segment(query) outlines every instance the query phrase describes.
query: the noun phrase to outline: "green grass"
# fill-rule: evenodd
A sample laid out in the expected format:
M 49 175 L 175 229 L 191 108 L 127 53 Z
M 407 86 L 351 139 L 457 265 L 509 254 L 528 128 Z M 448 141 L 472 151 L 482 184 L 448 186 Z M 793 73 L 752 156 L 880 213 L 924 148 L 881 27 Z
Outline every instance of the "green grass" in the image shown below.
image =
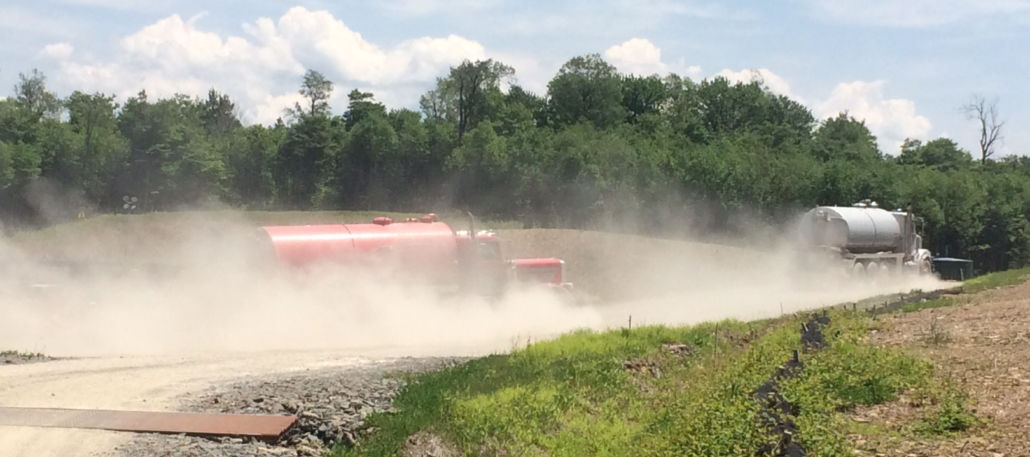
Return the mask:
M 994 288 L 1018 284 L 1030 280 L 1030 267 L 1022 268 L 986 274 L 975 278 L 964 281 L 961 287 L 962 293 L 971 294 Z M 904 313 L 913 312 L 925 309 L 930 309 L 954 306 L 959 301 L 952 297 L 941 297 L 937 298 L 905 304 L 898 310 Z
M 953 306 L 956 302 L 955 298 L 951 297 L 941 297 L 939 298 L 910 303 L 903 305 L 899 310 L 900 312 L 905 313 L 913 312 L 925 309 L 929 309 Z
M 978 418 L 971 412 L 969 397 L 949 380 L 945 380 L 929 384 L 921 393 L 922 400 L 929 404 L 930 410 L 916 426 L 915 430 L 921 433 L 931 435 L 940 435 L 964 431 L 976 425 L 983 423 L 982 419 Z
M 488 356 L 443 371 L 416 376 L 394 401 L 395 412 L 374 414 L 367 419 L 376 431 L 364 437 L 358 447 L 334 449 L 334 456 L 398 456 L 408 436 L 425 431 L 437 435 L 464 455 L 615 456 L 644 455 L 711 456 L 754 455 L 759 447 L 773 440 L 763 426 L 753 393 L 799 345 L 800 319 L 792 318 L 749 324 L 733 321 L 679 328 L 649 327 L 600 333 L 580 331 L 503 355 Z M 803 357 L 806 366 L 801 376 L 781 384 L 785 396 L 803 407 L 795 421 L 802 427 L 798 438 L 814 456 L 851 455 L 843 412 L 853 407 L 893 401 L 902 391 L 919 390 L 941 405 L 944 391 L 931 389 L 935 376 L 931 363 L 896 350 L 873 347 L 864 342 L 874 321 L 863 313 L 835 312 L 826 333 L 828 348 Z M 964 403 L 954 401 L 941 419 L 926 419 L 927 423 L 952 423 L 966 411 Z M 688 343 L 694 351 L 687 358 L 669 352 L 662 343 Z M 627 359 L 643 369 L 625 369 Z
M 845 433 L 850 421 L 841 413 L 860 405 L 868 406 L 881 404 L 894 400 L 902 392 L 914 389 L 925 389 L 933 379 L 933 366 L 929 361 L 909 356 L 900 350 L 870 346 L 864 342 L 872 321 L 861 316 L 838 313 L 824 332 L 828 339 L 828 347 L 808 357 L 802 375 L 783 384 L 783 395 L 799 406 L 800 413 L 795 421 L 801 430 L 797 438 L 809 455 L 830 456 L 849 456 L 854 454 Z
M 461 453 L 473 455 L 615 455 L 648 454 L 660 451 L 690 454 L 689 449 L 707 447 L 713 455 L 739 455 L 762 438 L 752 424 L 755 410 L 749 391 L 778 364 L 779 352 L 791 343 L 790 332 L 763 332 L 768 342 L 749 352 L 734 342 L 766 326 L 729 321 L 684 328 L 644 327 L 624 332 L 577 332 L 504 355 L 486 357 L 443 371 L 416 377 L 393 403 L 400 413 L 372 415 L 368 422 L 381 429 L 358 449 L 337 449 L 336 455 L 396 455 L 409 434 L 425 429 L 446 437 Z M 669 353 L 661 345 L 671 342 L 690 344 L 693 354 L 685 358 Z M 650 370 L 634 371 L 625 369 L 622 362 L 633 359 L 662 370 L 658 378 Z M 721 373 L 718 378 L 707 378 L 702 374 L 714 369 Z M 689 378 L 690 386 L 681 383 Z
M 1024 267 L 1024 268 L 1008 270 L 999 272 L 990 273 L 974 278 L 965 281 L 962 286 L 963 293 L 974 293 L 985 290 L 1010 285 L 1018 284 L 1030 280 L 1030 267 Z

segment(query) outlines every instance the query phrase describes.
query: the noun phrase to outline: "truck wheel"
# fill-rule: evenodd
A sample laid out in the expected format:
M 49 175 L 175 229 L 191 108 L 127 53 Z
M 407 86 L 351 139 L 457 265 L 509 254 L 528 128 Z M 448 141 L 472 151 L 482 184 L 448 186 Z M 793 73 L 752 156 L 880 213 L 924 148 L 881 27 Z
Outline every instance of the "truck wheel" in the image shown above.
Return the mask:
M 880 280 L 882 271 L 881 273 L 880 263 L 873 261 L 866 263 L 866 269 L 868 278 L 872 280 Z
M 866 275 L 866 268 L 864 264 L 860 262 L 855 262 L 852 266 L 851 273 L 853 277 L 860 278 L 864 278 Z
M 918 273 L 921 275 L 928 275 L 932 273 L 932 265 L 930 259 L 925 258 L 919 261 L 919 269 Z

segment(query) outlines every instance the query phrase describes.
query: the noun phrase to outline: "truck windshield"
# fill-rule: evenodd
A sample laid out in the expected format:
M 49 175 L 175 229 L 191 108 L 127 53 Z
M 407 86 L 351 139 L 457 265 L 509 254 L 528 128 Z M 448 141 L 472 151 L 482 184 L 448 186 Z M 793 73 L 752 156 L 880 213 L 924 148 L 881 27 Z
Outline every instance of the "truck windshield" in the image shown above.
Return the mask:
M 520 268 L 516 269 L 516 276 L 521 282 L 530 283 L 550 283 L 554 281 L 555 275 L 555 269 L 552 267 L 533 267 L 531 268 Z
M 500 245 L 495 242 L 478 242 L 478 253 L 481 260 L 500 260 L 501 258 Z

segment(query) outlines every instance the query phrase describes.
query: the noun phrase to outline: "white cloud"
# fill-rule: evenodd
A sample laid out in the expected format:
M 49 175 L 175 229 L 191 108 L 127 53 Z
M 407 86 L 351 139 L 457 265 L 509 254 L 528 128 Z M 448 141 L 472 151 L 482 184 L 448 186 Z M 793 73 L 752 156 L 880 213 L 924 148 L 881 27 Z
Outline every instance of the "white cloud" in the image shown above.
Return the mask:
M 271 123 L 296 100 L 301 76 L 307 68 L 320 71 L 337 84 L 334 101 L 345 101 L 345 93 L 355 86 L 375 91 L 380 100 L 398 101 L 398 105 L 413 105 L 416 99 L 399 101 L 394 91 L 407 95 L 425 90 L 451 66 L 463 60 L 485 58 L 487 52 L 478 42 L 455 35 L 444 37 L 423 37 L 407 40 L 386 49 L 367 40 L 326 11 L 310 11 L 302 7 L 293 7 L 277 20 L 262 18 L 243 26 L 244 36 L 223 35 L 202 30 L 197 25 L 203 14 L 184 20 L 178 14 L 166 17 L 120 39 L 116 50 L 109 58 L 97 59 L 74 54 L 70 43 L 54 43 L 44 48 L 40 55 L 55 62 L 59 69 L 53 80 L 67 89 L 98 90 L 125 97 L 144 89 L 152 96 L 164 97 L 179 93 L 203 95 L 212 87 L 229 94 L 237 102 L 246 121 Z
M 632 38 L 622 43 L 609 47 L 604 53 L 604 58 L 622 73 L 644 76 L 655 74 L 664 76 L 669 73 L 675 73 L 693 78 L 700 77 L 701 69 L 697 66 L 687 66 L 682 60 L 675 64 L 669 64 L 662 61 L 660 49 L 647 39 L 639 38 Z
M 787 96 L 800 102 L 805 102 L 800 97 L 793 93 L 789 84 L 785 79 L 766 68 L 759 68 L 755 69 L 746 69 L 735 71 L 729 69 L 725 69 L 714 75 L 722 77 L 733 83 L 742 83 L 759 82 L 775 94 Z
M 914 101 L 904 99 L 886 99 L 883 93 L 884 81 L 879 80 L 874 82 L 857 81 L 838 84 L 828 98 L 815 104 L 814 111 L 818 117 L 823 118 L 835 116 L 843 112 L 859 120 L 863 120 L 871 132 L 877 137 L 881 150 L 894 155 L 905 138 L 924 138 L 931 132 L 931 122 L 925 117 L 916 113 Z
M 292 50 L 299 59 L 331 66 L 338 73 L 350 80 L 376 84 L 413 81 L 431 78 L 450 65 L 465 59 L 481 59 L 485 53 L 483 46 L 477 42 L 454 35 L 443 38 L 425 37 L 406 41 L 389 50 L 383 50 L 363 37 L 326 11 L 311 12 L 301 7 L 296 7 L 289 10 L 278 22 L 277 33 L 290 44 Z
M 639 75 L 662 74 L 666 72 L 666 66 L 661 60 L 661 50 L 647 39 L 633 38 L 621 44 L 610 47 L 604 53 L 605 58 L 622 72 Z
M 67 43 L 61 42 L 59 43 L 47 44 L 39 54 L 40 57 L 61 60 L 68 59 L 74 51 L 74 47 Z
M 819 16 L 838 22 L 894 27 L 929 27 L 946 25 L 966 21 L 1017 14 L 1024 15 L 1030 12 L 1030 0 L 902 0 L 836 0 L 832 1 L 818 0 L 804 0 Z

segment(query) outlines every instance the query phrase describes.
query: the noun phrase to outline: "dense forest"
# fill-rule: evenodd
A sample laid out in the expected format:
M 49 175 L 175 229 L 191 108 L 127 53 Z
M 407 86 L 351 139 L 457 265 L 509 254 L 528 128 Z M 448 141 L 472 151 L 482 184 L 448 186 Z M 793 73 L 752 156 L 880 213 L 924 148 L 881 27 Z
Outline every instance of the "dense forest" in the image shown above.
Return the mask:
M 949 139 L 907 140 L 899 151 L 883 152 L 864 123 L 845 114 L 819 121 L 804 105 L 766 89 L 761 82 L 732 83 L 721 77 L 697 82 L 681 76 L 637 76 L 621 74 L 596 54 L 569 59 L 548 84 L 546 94 L 533 94 L 512 83 L 515 69 L 494 60 L 466 62 L 450 69 L 420 100 L 420 110 L 386 108 L 372 93 L 351 90 L 346 108 L 328 105 L 335 85 L 317 71 L 308 71 L 299 87 L 304 102 L 286 110 L 275 125 L 242 125 L 232 99 L 213 88 L 205 99 L 183 95 L 155 100 L 142 91 L 120 104 L 115 94 L 75 92 L 63 100 L 47 89 L 45 76 L 37 71 L 22 75 L 12 97 L 0 100 L 0 218 L 7 226 L 47 224 L 97 212 L 147 212 L 222 205 L 251 209 L 363 209 L 417 211 L 445 208 L 468 209 L 481 216 L 520 220 L 528 226 L 588 227 L 635 220 L 636 228 L 664 234 L 686 227 L 695 233 L 745 232 L 751 224 L 775 225 L 816 204 L 848 204 L 869 197 L 886 207 L 911 209 L 922 219 L 926 244 L 935 254 L 973 258 L 979 270 L 993 270 L 1030 264 L 1030 158 L 974 158 Z

